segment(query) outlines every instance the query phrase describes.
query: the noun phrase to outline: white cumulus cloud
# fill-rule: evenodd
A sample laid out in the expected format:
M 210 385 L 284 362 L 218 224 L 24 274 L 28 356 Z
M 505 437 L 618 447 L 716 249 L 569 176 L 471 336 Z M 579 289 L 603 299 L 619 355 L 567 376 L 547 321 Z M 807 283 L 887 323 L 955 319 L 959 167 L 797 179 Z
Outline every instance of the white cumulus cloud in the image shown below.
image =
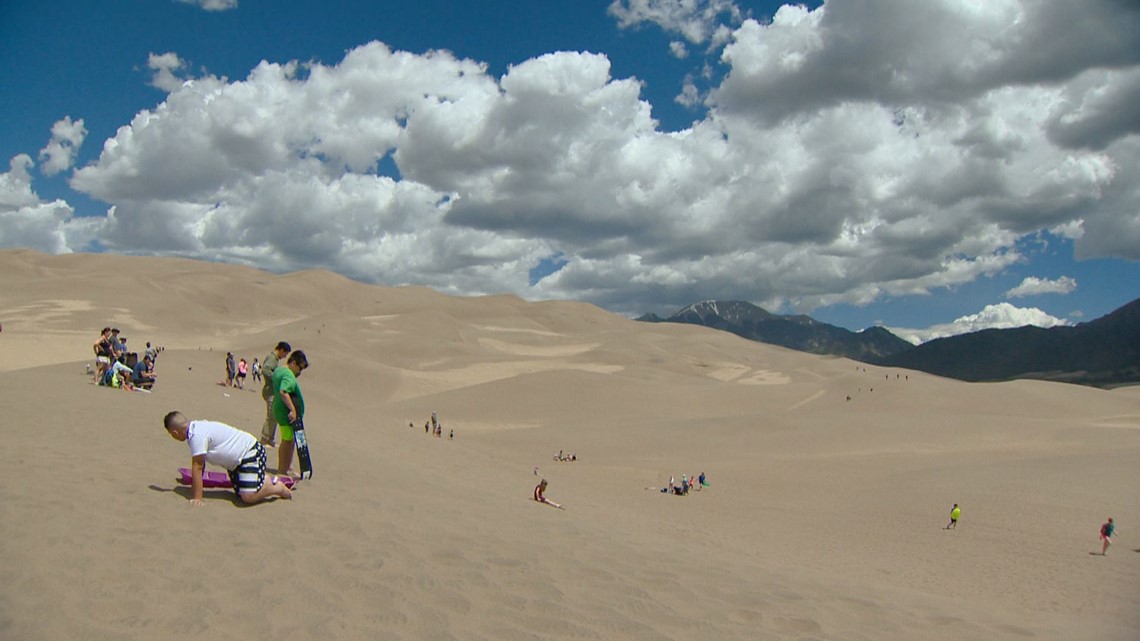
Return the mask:
M 237 8 L 238 4 L 238 0 L 176 0 L 183 3 L 195 5 L 207 11 L 222 11 Z
M 936 325 L 925 329 L 888 328 L 892 333 L 916 345 L 932 340 L 989 329 L 1008 329 L 1029 326 L 1046 328 L 1071 325 L 1068 321 L 1054 317 L 1037 308 L 1020 308 L 1005 302 L 987 306 L 980 312 L 960 317 L 949 323 Z
M 709 41 L 722 32 L 720 28 L 728 24 L 735 25 L 741 22 L 744 13 L 733 0 L 614 0 L 609 7 L 608 12 L 617 19 L 620 28 L 631 28 L 646 23 L 656 24 L 666 32 L 680 34 L 691 43 L 701 44 Z
M 922 294 L 994 275 L 1023 260 L 1018 241 L 1049 229 L 1073 239 L 1079 257 L 1140 255 L 1140 141 L 1133 124 L 1104 116 L 1140 70 L 1140 10 L 1109 2 L 1080 3 L 1081 22 L 1068 4 L 997 0 L 968 7 L 958 2 L 866 4 L 867 12 L 836 2 L 815 10 L 784 6 L 768 24 L 744 20 L 721 58 L 728 74 L 709 94 L 692 87 L 680 100 L 705 100 L 708 114 L 682 131 L 661 131 L 637 78 L 614 78 L 606 55 L 560 51 L 521 61 L 496 78 L 483 63 L 440 51 L 411 54 L 368 42 L 333 63 L 263 62 L 239 80 L 205 76 L 180 83 L 181 58 L 171 52 L 148 60 L 168 92 L 161 104 L 138 113 L 103 144 L 98 160 L 73 172 L 70 185 L 114 208 L 97 229 L 100 242 L 112 250 L 202 256 L 282 269 L 321 266 L 383 284 L 423 284 L 458 293 L 509 292 L 525 297 L 585 300 L 623 313 L 669 312 L 700 299 L 770 300 L 801 312 L 836 303 L 865 304 L 886 297 Z M 671 3 L 618 2 L 620 15 L 666 17 Z M 530 270 L 556 254 L 561 268 L 531 285 Z M 728 5 L 680 2 L 685 12 Z
M 42 163 L 41 170 L 44 174 L 49 176 L 57 174 L 70 168 L 74 162 L 76 155 L 86 136 L 87 132 L 82 119 L 74 121 L 68 116 L 52 125 L 50 142 L 39 152 L 39 157 Z
M 1067 276 L 1062 276 L 1054 280 L 1042 279 L 1035 277 L 1027 277 L 1017 286 L 1004 293 L 1006 297 L 1013 298 L 1046 294 L 1068 294 L 1075 290 L 1077 286 L 1076 280 Z
M 154 73 L 150 85 L 171 93 L 186 81 L 177 74 L 188 66 L 176 53 L 168 52 L 163 54 L 157 54 L 151 53 L 148 57 L 148 66 Z
M 86 248 L 101 224 L 101 219 L 75 219 L 72 207 L 62 200 L 43 202 L 32 188 L 30 169 L 35 165 L 27 154 L 20 154 L 10 160 L 8 173 L 0 173 L 0 248 L 29 248 L 50 253 L 66 253 Z

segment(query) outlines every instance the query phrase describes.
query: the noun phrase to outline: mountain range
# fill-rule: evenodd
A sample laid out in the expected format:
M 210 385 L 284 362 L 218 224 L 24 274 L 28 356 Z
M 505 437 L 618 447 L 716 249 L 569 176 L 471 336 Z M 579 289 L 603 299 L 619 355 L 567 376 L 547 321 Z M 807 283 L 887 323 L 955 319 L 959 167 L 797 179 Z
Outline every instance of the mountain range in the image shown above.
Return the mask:
M 881 327 L 872 327 L 858 333 L 819 321 L 805 315 L 776 315 L 750 303 L 741 301 L 704 301 L 684 308 L 666 319 L 650 314 L 636 319 L 647 322 L 669 322 L 695 324 L 731 332 L 744 338 L 812 353 L 838 355 L 864 361 L 895 355 L 913 349 L 913 345 Z
M 908 368 L 966 381 L 995 381 L 1025 378 L 1049 380 L 1104 387 L 1140 383 L 1140 298 L 1101 318 L 1081 324 L 1046 329 L 1030 326 L 1013 329 L 990 329 L 930 341 L 916 347 L 879 326 L 856 332 L 821 322 L 804 315 L 776 315 L 750 303 L 739 301 L 705 301 L 688 306 L 665 319 L 652 314 L 639 317 L 639 321 L 689 323 L 728 331 L 745 338 L 812 353 L 838 355 L 878 365 Z

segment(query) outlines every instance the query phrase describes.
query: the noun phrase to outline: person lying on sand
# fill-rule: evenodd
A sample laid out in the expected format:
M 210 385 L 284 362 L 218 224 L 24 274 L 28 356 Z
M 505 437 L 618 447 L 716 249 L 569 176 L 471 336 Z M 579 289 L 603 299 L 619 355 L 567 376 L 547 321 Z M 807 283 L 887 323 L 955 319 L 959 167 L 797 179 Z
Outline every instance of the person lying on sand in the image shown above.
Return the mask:
M 266 479 L 266 456 L 264 448 L 253 435 L 219 422 L 198 420 L 191 421 L 179 411 L 171 411 L 164 418 L 163 424 L 170 436 L 176 440 L 188 443 L 191 454 L 192 495 L 190 501 L 192 506 L 202 506 L 202 476 L 206 462 L 227 468 L 235 493 L 243 502 L 250 504 L 271 498 L 291 499 L 293 493 L 275 476 Z
M 554 502 L 548 499 L 544 496 L 544 492 L 548 485 L 547 479 L 542 479 L 538 485 L 534 488 L 534 500 L 560 509 L 564 509 L 562 505 Z

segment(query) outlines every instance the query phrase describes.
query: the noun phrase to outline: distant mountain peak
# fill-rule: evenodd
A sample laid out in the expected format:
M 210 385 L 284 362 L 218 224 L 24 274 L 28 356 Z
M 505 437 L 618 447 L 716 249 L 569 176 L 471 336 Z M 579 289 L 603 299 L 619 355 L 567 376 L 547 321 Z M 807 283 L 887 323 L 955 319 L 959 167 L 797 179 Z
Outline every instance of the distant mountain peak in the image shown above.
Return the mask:
M 706 300 L 687 306 L 666 319 L 652 314 L 641 317 L 640 321 L 686 323 L 728 331 L 748 339 L 812 353 L 837 355 L 876 364 L 914 369 L 967 381 L 991 381 L 1029 378 L 1060 381 L 1105 387 L 1140 382 L 1140 298 L 1100 318 L 1073 326 L 1060 326 L 1047 329 L 1029 326 L 1015 329 L 991 329 L 934 340 L 917 347 L 878 325 L 856 332 L 827 324 L 805 315 L 776 315 L 748 302 Z
M 818 354 L 834 354 L 863 360 L 893 354 L 913 346 L 885 330 L 868 334 L 858 333 L 821 322 L 804 315 L 779 316 L 751 303 L 737 300 L 722 301 L 705 300 L 685 307 L 666 319 L 655 316 L 638 319 L 650 322 L 672 322 L 694 324 L 725 330 L 749 339 Z

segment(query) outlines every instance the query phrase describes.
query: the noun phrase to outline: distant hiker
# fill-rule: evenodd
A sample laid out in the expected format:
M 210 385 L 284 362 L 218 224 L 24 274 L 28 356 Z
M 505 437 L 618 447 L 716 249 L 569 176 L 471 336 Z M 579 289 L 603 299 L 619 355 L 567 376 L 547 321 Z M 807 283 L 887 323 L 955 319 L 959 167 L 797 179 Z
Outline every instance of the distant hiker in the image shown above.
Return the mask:
M 452 428 L 449 433 L 449 440 L 453 440 L 454 438 L 454 431 Z
M 232 352 L 227 352 L 226 359 L 226 386 L 233 387 L 235 386 L 236 369 L 236 364 Z
M 1100 537 L 1102 541 L 1102 556 L 1106 555 L 1107 549 L 1111 544 L 1115 531 L 1115 527 L 1113 518 L 1109 517 L 1106 523 L 1102 524 L 1100 531 Z
M 950 515 L 950 521 L 944 529 L 956 529 L 957 522 L 961 511 L 957 503 L 955 503 L 952 508 Z

